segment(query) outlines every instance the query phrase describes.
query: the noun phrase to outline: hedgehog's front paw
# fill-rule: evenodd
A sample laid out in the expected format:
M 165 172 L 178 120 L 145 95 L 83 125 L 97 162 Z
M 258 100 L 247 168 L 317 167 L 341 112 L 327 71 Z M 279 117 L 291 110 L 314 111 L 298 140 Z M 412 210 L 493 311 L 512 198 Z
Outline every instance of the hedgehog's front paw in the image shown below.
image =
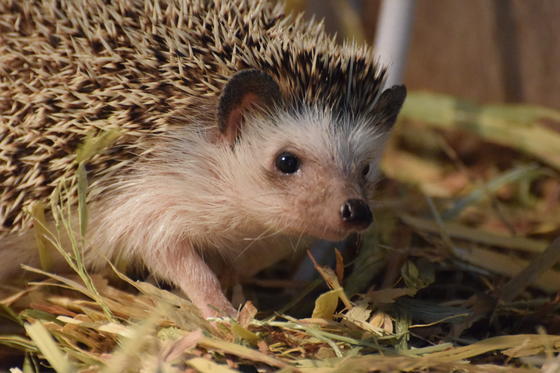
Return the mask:
M 209 300 L 205 300 L 202 304 L 195 302 L 195 304 L 201 312 L 203 317 L 206 318 L 229 317 L 233 319 L 237 319 L 238 312 L 226 298 L 222 293 L 219 297 L 214 296 L 211 303 L 207 303 Z

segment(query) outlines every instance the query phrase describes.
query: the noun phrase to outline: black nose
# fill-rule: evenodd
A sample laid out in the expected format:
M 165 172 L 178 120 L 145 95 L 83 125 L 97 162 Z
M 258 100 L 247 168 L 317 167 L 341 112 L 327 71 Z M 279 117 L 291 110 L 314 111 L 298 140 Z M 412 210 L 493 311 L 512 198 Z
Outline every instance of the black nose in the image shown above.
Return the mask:
M 366 227 L 370 225 L 372 221 L 372 215 L 369 207 L 367 203 L 360 199 L 348 199 L 342 206 L 340 212 L 342 220 L 347 223 L 353 225 Z

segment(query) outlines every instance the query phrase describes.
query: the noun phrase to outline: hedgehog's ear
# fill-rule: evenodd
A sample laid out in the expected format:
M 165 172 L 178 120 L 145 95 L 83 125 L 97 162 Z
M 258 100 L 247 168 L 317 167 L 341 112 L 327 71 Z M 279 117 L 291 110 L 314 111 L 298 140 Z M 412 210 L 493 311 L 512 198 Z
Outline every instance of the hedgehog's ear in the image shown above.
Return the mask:
M 403 85 L 395 85 L 382 92 L 375 105 L 374 110 L 375 114 L 381 118 L 381 126 L 388 130 L 392 127 L 396 120 L 398 113 L 399 113 L 407 94 L 406 87 Z
M 218 123 L 220 132 L 223 138 L 232 145 L 239 136 L 243 122 L 243 116 L 247 109 L 256 107 L 267 108 L 279 102 L 281 96 L 279 87 L 272 77 L 262 71 L 254 69 L 243 70 L 233 75 L 224 88 L 219 100 L 218 109 Z

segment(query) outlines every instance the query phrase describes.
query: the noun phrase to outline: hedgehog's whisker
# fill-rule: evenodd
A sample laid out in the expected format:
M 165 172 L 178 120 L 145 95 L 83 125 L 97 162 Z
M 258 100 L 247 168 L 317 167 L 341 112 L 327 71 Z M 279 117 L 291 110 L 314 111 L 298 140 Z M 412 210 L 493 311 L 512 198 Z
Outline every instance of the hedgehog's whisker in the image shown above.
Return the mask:
M 270 235 L 266 236 L 272 229 L 273 228 L 268 228 L 265 230 L 260 234 L 256 237 L 252 238 L 245 238 L 245 240 L 250 240 L 250 241 L 244 248 L 241 252 L 236 255 L 235 260 L 239 259 L 242 256 L 248 251 L 250 247 L 251 247 L 257 242 L 258 242 L 265 237 L 271 237 L 280 233 L 278 232 L 274 232 Z
M 308 225 L 306 225 L 302 230 L 298 236 L 298 238 L 295 246 L 292 246 L 292 250 L 295 252 L 297 251 L 300 246 L 300 244 L 306 231 L 307 231 Z

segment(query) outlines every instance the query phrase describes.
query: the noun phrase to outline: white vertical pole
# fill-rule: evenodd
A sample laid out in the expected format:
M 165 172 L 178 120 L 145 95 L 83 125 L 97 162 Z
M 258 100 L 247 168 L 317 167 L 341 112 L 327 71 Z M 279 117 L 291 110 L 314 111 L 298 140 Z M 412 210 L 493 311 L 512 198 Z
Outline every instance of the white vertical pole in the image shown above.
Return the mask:
M 414 16 L 415 0 L 382 0 L 374 45 L 376 54 L 382 64 L 388 67 L 387 76 L 386 87 L 390 87 L 396 84 L 402 84 L 407 54 L 409 48 L 410 38 Z

